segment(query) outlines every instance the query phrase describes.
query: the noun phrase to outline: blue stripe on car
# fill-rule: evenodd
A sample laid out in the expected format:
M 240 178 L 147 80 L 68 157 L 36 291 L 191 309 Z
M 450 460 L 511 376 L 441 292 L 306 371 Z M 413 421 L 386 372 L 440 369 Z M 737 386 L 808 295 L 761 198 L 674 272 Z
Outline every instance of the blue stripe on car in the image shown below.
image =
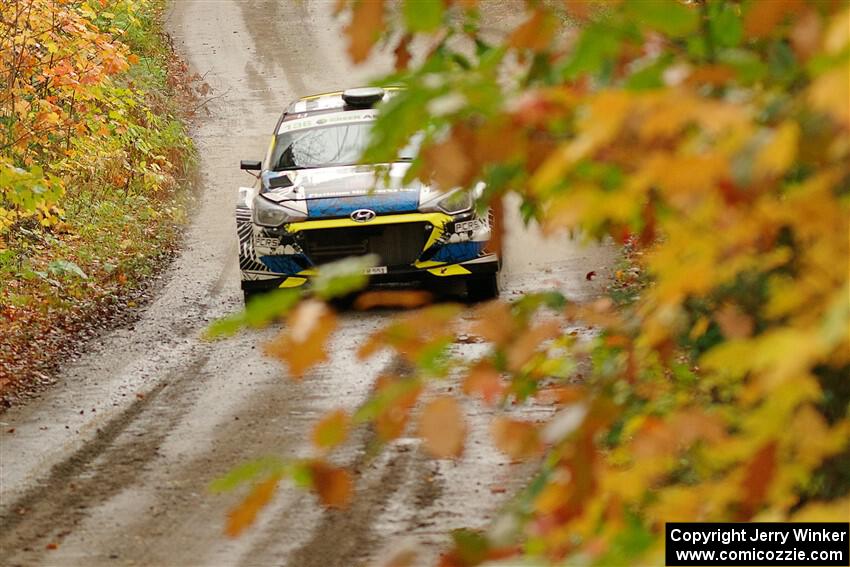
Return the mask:
M 418 210 L 419 191 L 399 191 L 399 192 L 326 198 L 314 198 L 307 201 L 308 215 L 310 219 L 328 217 L 345 217 L 359 209 L 369 209 L 378 214 L 385 214 L 411 212 Z
M 262 263 L 271 271 L 279 274 L 294 275 L 305 269 L 305 265 L 309 266 L 311 262 L 303 255 L 266 255 L 259 258 Z M 299 263 L 299 259 L 302 261 Z
M 453 263 L 460 262 L 477 258 L 482 250 L 485 244 L 484 242 L 470 241 L 472 242 L 451 243 L 445 244 L 436 250 L 435 254 L 428 260 Z

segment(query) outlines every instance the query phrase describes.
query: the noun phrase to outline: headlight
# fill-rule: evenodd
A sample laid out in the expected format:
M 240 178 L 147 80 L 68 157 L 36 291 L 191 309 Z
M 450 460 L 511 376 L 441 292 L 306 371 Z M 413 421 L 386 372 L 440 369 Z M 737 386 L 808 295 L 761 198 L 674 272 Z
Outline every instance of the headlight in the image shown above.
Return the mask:
M 260 226 L 271 227 L 277 227 L 285 223 L 304 219 L 304 215 L 298 212 L 281 205 L 276 204 L 261 196 L 257 196 L 254 201 L 254 222 Z
M 437 202 L 437 206 L 447 214 L 456 214 L 471 209 L 473 204 L 473 198 L 469 191 L 463 190 L 457 190 L 444 197 Z
M 478 182 L 471 190 L 462 189 L 458 189 L 445 193 L 440 193 L 431 191 L 426 187 L 423 193 L 424 200 L 419 207 L 419 211 L 424 213 L 431 212 L 443 212 L 450 215 L 454 215 L 472 210 L 476 200 L 482 196 L 486 185 L 482 182 Z

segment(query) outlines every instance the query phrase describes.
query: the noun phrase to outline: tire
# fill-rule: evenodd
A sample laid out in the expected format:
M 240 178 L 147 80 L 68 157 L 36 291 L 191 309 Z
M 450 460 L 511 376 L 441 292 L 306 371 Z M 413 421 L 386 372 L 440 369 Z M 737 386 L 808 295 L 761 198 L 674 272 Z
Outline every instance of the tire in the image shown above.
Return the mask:
M 494 299 L 499 296 L 499 290 L 497 273 L 480 276 L 472 277 L 466 280 L 467 298 L 473 302 L 480 302 Z

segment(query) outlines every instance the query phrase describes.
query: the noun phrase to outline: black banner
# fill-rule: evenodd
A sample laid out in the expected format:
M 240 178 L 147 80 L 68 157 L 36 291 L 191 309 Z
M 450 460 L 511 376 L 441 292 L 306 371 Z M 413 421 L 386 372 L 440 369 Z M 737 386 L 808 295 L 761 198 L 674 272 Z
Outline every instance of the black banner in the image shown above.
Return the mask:
M 850 523 L 785 523 L 772 522 L 768 523 L 666 523 L 666 566 L 709 566 L 720 565 L 757 566 L 780 565 L 795 566 L 850 566 Z

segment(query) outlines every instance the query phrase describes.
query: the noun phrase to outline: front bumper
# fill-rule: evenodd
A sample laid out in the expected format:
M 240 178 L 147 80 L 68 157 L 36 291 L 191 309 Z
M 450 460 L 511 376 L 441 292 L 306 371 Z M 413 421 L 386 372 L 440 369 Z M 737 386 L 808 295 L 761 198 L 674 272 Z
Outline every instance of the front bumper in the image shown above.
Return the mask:
M 346 218 L 308 220 L 270 229 L 254 225 L 249 214 L 237 214 L 243 288 L 298 287 L 317 275 L 322 264 L 348 255 L 377 254 L 384 264 L 370 271 L 370 280 L 375 283 L 412 281 L 492 273 L 499 270 L 499 257 L 485 249 L 490 237 L 490 221 L 468 212 L 457 215 L 449 215 L 441 212 L 379 215 L 365 224 Z

